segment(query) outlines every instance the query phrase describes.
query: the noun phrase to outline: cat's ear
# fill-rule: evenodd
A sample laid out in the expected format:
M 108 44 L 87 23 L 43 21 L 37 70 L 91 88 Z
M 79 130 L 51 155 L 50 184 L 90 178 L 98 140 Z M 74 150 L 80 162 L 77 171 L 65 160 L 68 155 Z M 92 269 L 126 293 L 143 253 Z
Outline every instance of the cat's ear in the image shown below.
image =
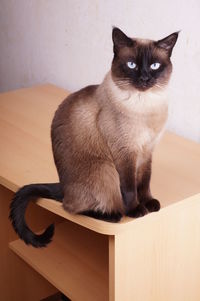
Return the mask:
M 179 31 L 174 33 L 173 33 L 170 35 L 156 42 L 156 46 L 161 48 L 165 50 L 168 54 L 170 57 L 172 52 L 174 46 L 175 46 L 179 33 Z
M 114 53 L 115 53 L 122 47 L 129 47 L 133 46 L 133 42 L 134 43 L 132 39 L 125 35 L 119 28 L 115 27 L 114 26 L 112 33 L 112 38 L 114 47 L 113 50 L 114 48 Z

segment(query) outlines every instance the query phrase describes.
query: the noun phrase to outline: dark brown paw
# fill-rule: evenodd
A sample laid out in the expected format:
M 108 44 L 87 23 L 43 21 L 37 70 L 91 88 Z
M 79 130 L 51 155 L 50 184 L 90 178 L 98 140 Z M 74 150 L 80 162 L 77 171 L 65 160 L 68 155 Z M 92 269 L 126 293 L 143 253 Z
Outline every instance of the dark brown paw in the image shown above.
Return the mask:
M 147 214 L 148 212 L 145 206 L 141 204 L 140 203 L 137 207 L 131 210 L 127 213 L 127 216 L 136 218 L 141 217 Z
M 149 212 L 159 211 L 160 209 L 160 205 L 159 201 L 155 199 L 153 199 L 149 200 L 146 204 L 145 202 L 145 207 L 147 208 Z

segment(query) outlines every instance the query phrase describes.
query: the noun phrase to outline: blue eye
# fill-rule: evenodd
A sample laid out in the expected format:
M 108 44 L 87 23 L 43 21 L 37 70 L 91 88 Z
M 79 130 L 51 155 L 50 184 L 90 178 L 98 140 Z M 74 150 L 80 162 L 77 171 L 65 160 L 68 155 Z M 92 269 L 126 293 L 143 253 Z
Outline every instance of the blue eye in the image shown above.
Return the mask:
M 159 68 L 161 64 L 157 62 L 152 64 L 151 64 L 150 68 L 153 70 L 155 70 L 159 69 Z
M 130 61 L 128 63 L 127 61 L 127 66 L 131 69 L 135 69 L 136 68 L 136 64 L 134 62 Z

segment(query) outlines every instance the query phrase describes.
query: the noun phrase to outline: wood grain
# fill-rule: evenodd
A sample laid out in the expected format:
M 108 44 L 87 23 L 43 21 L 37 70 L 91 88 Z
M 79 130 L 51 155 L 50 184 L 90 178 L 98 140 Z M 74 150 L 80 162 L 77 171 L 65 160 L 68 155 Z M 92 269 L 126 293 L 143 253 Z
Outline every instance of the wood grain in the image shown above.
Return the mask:
M 9 205 L 10 201 L 13 196 L 13 192 L 0 185 L 0 227 L 1 231 L 0 238 L 0 292 L 0 300 L 5 301 L 38 301 L 57 291 L 53 286 L 30 267 L 26 264 L 8 248 L 8 243 L 13 240 L 18 238 L 15 233 L 8 218 L 9 212 Z M 38 229 L 42 226 L 51 221 L 53 215 L 42 209 L 35 205 L 32 205 L 30 209 L 33 215 L 29 215 L 29 221 L 34 228 Z M 49 218 L 46 217 L 48 213 Z
M 56 226 L 56 233 L 53 241 L 47 248 L 39 250 L 25 245 L 21 240 L 17 240 L 10 243 L 10 248 L 32 267 L 62 292 L 74 301 L 104 301 L 108 300 L 108 242 L 107 237 L 93 232 L 83 228 L 70 222 L 66 222 Z
M 188 199 L 173 206 L 169 206 L 158 214 L 153 214 L 129 226 L 128 230 L 115 236 L 115 267 L 114 272 L 115 292 L 115 298 L 108 301 L 167 301 L 171 300 L 182 301 L 200 301 L 200 215 L 200 194 Z
M 50 132 L 50 127 L 53 116 L 56 109 L 61 102 L 68 94 L 68 92 L 53 85 L 45 85 L 26 89 L 22 89 L 11 92 L 0 94 L 0 137 L 1 141 L 0 150 L 0 183 L 13 191 L 15 191 L 25 184 L 38 182 L 53 182 L 58 180 L 57 173 L 55 168 L 51 149 Z

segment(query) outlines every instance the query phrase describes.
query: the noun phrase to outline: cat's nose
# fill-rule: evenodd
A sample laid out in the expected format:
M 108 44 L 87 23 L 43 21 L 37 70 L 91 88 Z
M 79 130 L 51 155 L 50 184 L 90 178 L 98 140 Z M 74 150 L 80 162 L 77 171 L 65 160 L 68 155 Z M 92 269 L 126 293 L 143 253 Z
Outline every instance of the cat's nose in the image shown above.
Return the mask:
M 143 82 L 147 82 L 149 80 L 149 76 L 145 74 L 144 74 L 140 76 L 140 81 Z

